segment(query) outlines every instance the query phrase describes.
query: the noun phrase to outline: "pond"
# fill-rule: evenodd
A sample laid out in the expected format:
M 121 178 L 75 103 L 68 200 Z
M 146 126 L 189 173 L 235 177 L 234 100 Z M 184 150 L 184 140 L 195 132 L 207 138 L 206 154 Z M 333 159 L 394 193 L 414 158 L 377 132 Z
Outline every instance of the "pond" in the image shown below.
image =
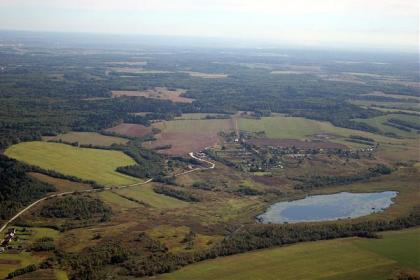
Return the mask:
M 375 213 L 380 212 L 389 207 L 393 202 L 393 198 L 397 197 L 397 192 L 390 191 L 375 193 L 354 193 L 344 192 L 328 195 L 321 195 L 309 196 L 304 199 L 287 202 L 282 202 L 276 203 L 270 206 L 265 213 L 261 214 L 256 218 L 263 223 L 274 223 L 278 224 L 287 222 L 288 223 L 319 221 L 327 221 L 351 218 L 355 218 Z

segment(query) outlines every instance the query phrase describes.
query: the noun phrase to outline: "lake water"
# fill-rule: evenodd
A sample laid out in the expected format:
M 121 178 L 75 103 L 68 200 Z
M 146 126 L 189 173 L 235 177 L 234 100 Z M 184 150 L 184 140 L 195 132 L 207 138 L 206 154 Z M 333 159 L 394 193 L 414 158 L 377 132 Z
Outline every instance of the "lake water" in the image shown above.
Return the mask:
M 391 191 L 376 193 L 354 193 L 342 192 L 337 194 L 309 196 L 304 199 L 287 202 L 281 202 L 271 205 L 266 212 L 258 216 L 258 220 L 264 223 L 276 223 L 278 224 L 287 222 L 290 223 L 316 221 L 326 221 L 359 217 L 382 211 L 387 208 L 393 203 L 393 198 L 397 197 L 397 192 Z

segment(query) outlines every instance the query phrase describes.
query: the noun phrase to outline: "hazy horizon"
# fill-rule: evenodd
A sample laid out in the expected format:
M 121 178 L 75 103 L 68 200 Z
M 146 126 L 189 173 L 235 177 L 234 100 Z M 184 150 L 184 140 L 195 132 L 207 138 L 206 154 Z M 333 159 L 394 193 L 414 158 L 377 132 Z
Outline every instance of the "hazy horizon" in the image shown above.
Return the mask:
M 361 48 L 418 52 L 419 40 L 419 28 L 418 1 L 402 0 L 375 0 L 371 1 L 351 0 L 342 0 L 339 4 L 335 1 L 327 0 L 312 1 L 308 0 L 282 1 L 264 0 L 257 2 L 249 0 L 198 0 L 194 1 L 190 0 L 171 1 L 159 0 L 152 1 L 148 0 L 137 1 L 133 0 L 98 0 L 82 1 L 46 0 L 42 1 L 28 0 L 2 0 L 0 4 L 0 30 L 21 30 L 28 31 L 86 33 L 134 35 L 179 36 L 195 38 L 213 38 L 237 41 L 257 42 L 261 44 L 312 47 L 345 48 Z

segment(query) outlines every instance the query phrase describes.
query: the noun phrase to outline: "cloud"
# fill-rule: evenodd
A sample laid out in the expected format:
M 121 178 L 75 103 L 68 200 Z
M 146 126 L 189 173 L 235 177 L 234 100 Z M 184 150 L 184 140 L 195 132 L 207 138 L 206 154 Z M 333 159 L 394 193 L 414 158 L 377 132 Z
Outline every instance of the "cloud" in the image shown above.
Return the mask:
M 266 39 L 274 41 L 292 41 L 296 43 L 336 42 L 361 44 L 404 45 L 409 46 L 413 49 L 418 47 L 419 1 L 415 0 L 0 0 L 0 28 L 14 29 L 112 33 L 135 33 L 165 35 L 179 35 L 225 37 L 238 37 L 246 39 Z
M 289 15 L 303 15 L 324 14 L 364 12 L 375 14 L 379 13 L 387 15 L 418 15 L 419 3 L 415 0 L 309 0 L 205 0 L 70 0 L 0 0 L 0 6 L 14 6 L 27 7 L 29 6 L 41 8 L 97 11 L 121 11 L 170 12 L 222 12 L 239 13 L 243 12 L 250 13 L 268 14 Z

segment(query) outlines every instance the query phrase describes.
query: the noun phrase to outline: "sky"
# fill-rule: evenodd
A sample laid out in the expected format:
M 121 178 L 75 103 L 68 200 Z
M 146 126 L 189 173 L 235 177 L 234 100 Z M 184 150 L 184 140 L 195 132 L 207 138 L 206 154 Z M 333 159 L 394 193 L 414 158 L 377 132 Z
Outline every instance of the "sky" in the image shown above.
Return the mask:
M 253 40 L 257 41 L 300 46 L 339 46 L 410 50 L 418 51 L 419 43 L 419 0 L 0 0 L 0 29 L 7 30 L 109 33 L 116 34 L 173 35 Z

